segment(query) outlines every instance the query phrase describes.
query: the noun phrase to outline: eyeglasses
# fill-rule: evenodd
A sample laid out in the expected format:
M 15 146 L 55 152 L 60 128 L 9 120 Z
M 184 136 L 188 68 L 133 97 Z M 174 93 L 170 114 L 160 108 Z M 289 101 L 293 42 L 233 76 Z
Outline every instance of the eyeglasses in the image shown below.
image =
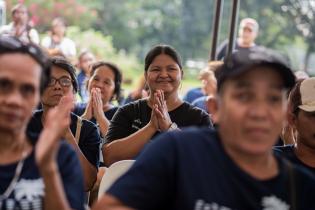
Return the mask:
M 25 53 L 29 55 L 33 58 L 41 65 L 43 69 L 49 68 L 49 63 L 48 58 L 44 53 L 37 45 L 30 43 L 27 44 L 14 37 L 2 35 L 1 37 L 0 35 L 0 54 L 8 53 L 17 52 Z
M 52 77 L 50 79 L 48 85 L 50 87 L 56 85 L 57 81 L 62 87 L 70 87 L 72 84 L 72 80 L 69 78 L 65 76 L 61 77 L 59 79 Z

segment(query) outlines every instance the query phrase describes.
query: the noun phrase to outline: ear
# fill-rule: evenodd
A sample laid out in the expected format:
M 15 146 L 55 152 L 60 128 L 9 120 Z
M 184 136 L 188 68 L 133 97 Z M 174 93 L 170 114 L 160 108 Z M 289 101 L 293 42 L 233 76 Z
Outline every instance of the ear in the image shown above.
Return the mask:
M 211 114 L 211 118 L 214 123 L 217 123 L 218 121 L 218 101 L 215 97 L 211 96 L 208 96 L 206 100 L 206 104 L 207 110 L 209 114 L 210 116 Z
M 183 79 L 184 73 L 184 72 L 181 68 L 180 72 L 181 70 L 181 79 Z
M 293 113 L 289 111 L 287 111 L 287 120 L 290 126 L 294 128 L 296 128 L 296 126 L 297 116 Z

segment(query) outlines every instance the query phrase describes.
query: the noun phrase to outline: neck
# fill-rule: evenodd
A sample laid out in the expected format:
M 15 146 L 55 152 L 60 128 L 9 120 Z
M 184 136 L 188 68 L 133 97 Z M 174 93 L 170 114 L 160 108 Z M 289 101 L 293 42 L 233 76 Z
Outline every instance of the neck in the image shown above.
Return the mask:
M 297 143 L 295 145 L 295 150 L 294 148 L 295 153 L 299 160 L 300 160 L 305 164 L 311 167 L 314 167 L 315 169 L 315 149 L 308 146 L 304 144 L 302 144 L 300 140 L 297 140 Z
M 105 112 L 112 108 L 112 105 L 108 102 L 104 104 L 103 107 L 103 111 Z
M 246 48 L 252 47 L 256 44 L 253 42 L 244 42 L 244 40 L 240 38 L 238 38 L 237 41 L 238 41 L 238 45 L 241 47 Z
M 223 146 L 226 152 L 230 157 L 240 168 L 253 177 L 260 180 L 265 180 L 273 177 L 277 175 L 278 173 L 278 166 L 276 160 L 271 151 L 265 154 L 261 155 L 257 155 L 247 154 L 243 152 L 234 150 L 234 149 L 224 145 L 224 143 L 223 142 Z
M 31 146 L 28 142 L 27 137 L 24 131 L 22 132 L 15 133 L 11 133 L 4 131 L 0 131 L 0 137 L 1 135 L 0 144 L 0 163 L 3 164 L 11 163 L 17 161 L 22 158 L 22 153 L 26 152 L 27 151 L 31 148 Z

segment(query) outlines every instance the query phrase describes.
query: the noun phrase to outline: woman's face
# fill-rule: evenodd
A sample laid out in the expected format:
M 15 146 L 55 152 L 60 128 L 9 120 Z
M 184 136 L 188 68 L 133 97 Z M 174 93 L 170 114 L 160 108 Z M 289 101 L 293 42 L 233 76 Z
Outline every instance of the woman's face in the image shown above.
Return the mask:
M 145 73 L 146 82 L 149 87 L 150 91 L 150 93 L 154 93 L 157 90 L 162 90 L 166 96 L 173 93 L 178 91 L 182 77 L 183 73 L 179 66 L 173 59 L 173 58 L 168 55 L 164 54 L 159 54 L 161 55 L 156 56 L 152 63 L 150 65 L 148 69 Z
M 315 126 L 314 128 L 315 120 L 315 112 L 308 112 L 301 110 L 299 110 L 298 114 L 295 116 L 294 114 L 293 122 L 293 126 L 296 128 L 297 132 L 297 139 L 299 142 L 300 143 L 305 145 L 311 148 L 314 148 L 315 150 Z
M 99 88 L 101 91 L 102 98 L 103 104 L 110 102 L 114 94 L 115 86 L 115 75 L 112 69 L 109 67 L 105 65 L 96 69 L 94 73 L 89 80 L 88 85 L 88 89 L 90 93 L 93 88 Z

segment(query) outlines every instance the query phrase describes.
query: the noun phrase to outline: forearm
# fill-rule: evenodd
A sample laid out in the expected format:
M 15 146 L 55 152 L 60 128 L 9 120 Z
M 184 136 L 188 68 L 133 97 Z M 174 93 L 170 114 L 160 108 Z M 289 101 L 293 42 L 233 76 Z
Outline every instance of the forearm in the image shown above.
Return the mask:
M 124 138 L 115 140 L 114 141 L 103 146 L 102 150 L 103 154 L 104 160 L 105 165 L 108 166 L 115 162 L 122 160 L 129 159 L 134 159 L 139 153 L 156 132 L 155 128 L 149 124 L 146 125 L 146 126 L 134 133 Z
M 97 122 L 99 126 L 100 130 L 101 133 L 103 137 L 105 136 L 108 130 L 110 123 L 108 119 L 104 116 L 102 117 L 97 119 Z
M 62 182 L 59 173 L 57 165 L 54 163 L 49 169 L 45 169 L 45 171 L 41 170 L 40 171 L 41 175 L 43 178 L 44 183 L 45 187 L 45 193 L 44 204 L 45 210 L 57 210 L 55 209 L 62 210 L 69 210 L 71 209 L 67 200 L 66 201 L 66 196 L 64 192 Z
M 78 145 L 75 141 L 74 137 L 66 140 L 72 145 L 76 152 L 79 158 L 80 164 L 83 172 L 84 180 L 84 187 L 85 191 L 89 191 L 93 186 L 96 180 L 97 174 L 97 170 L 86 158 L 82 152 Z
M 118 200 L 114 197 L 106 194 L 92 207 L 92 210 L 131 210 L 133 209 L 124 205 Z

